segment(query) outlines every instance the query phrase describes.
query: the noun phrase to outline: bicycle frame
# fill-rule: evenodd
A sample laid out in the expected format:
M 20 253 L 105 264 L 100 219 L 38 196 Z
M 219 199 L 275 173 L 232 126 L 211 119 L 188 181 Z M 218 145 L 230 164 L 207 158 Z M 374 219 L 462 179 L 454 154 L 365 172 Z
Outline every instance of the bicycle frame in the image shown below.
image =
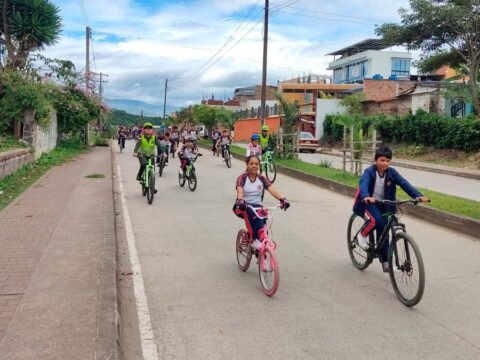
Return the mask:
M 273 162 L 273 154 L 271 151 L 267 151 L 263 154 L 262 155 L 260 163 L 261 168 L 263 169 L 267 166 L 266 165 Z
M 147 160 L 147 165 L 143 173 L 143 177 L 144 187 L 149 187 L 149 178 L 148 174 L 151 172 L 155 173 L 155 168 L 153 160 L 154 156 L 145 156 Z
M 273 217 L 276 210 L 281 207 L 281 205 L 273 207 L 262 207 L 256 208 L 250 205 L 246 207 L 252 209 L 256 214 L 259 219 L 266 220 L 266 223 L 264 229 L 266 229 L 259 234 L 260 239 L 259 239 L 262 243 L 262 247 L 260 251 L 262 254 L 266 246 L 270 246 L 272 249 L 276 249 L 276 243 L 271 240 L 268 235 L 269 231 L 271 227 L 271 223 L 270 221 Z M 251 240 L 254 238 L 252 229 L 248 219 L 247 211 L 245 211 L 243 215 Z

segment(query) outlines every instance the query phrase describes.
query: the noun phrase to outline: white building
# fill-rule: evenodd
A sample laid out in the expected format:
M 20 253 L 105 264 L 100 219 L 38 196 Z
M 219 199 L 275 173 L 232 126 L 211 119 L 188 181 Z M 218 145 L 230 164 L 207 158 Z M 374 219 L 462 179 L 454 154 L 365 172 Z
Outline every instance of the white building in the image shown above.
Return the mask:
M 410 73 L 411 53 L 405 52 L 381 51 L 388 47 L 381 39 L 368 39 L 328 54 L 334 56 L 334 61 L 330 63 L 327 69 L 333 71 L 333 84 L 347 84 L 362 83 L 364 78 L 375 78 L 375 77 L 387 79 L 410 78 Z

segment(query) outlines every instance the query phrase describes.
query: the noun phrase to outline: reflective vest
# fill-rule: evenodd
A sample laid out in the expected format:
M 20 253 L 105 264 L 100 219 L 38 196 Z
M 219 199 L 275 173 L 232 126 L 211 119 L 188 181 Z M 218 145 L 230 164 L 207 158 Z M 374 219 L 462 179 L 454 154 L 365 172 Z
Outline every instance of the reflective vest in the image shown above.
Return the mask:
M 155 154 L 156 142 L 156 137 L 155 135 L 149 136 L 151 137 L 147 139 L 145 135 L 141 135 L 141 145 L 139 151 L 141 153 L 145 155 L 153 155 Z
M 262 134 L 260 134 L 260 139 L 259 143 L 262 149 L 266 149 L 268 147 L 269 141 L 269 135 L 268 135 L 265 137 L 264 138 Z

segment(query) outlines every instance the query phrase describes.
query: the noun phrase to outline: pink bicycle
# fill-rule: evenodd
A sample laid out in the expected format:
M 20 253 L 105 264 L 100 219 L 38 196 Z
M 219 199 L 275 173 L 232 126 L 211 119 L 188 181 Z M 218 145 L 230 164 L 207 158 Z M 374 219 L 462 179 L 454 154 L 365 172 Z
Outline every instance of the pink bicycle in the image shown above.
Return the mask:
M 279 265 L 275 253 L 276 243 L 269 238 L 268 233 L 271 227 L 274 212 L 279 208 L 283 208 L 282 204 L 275 207 L 265 207 L 257 208 L 247 205 L 247 207 L 253 210 L 259 218 L 265 220 L 266 224 L 260 232 L 260 240 L 262 244 L 260 250 L 255 250 L 250 246 L 253 240 L 253 236 L 246 212 L 243 214 L 246 225 L 249 230 L 241 229 L 238 232 L 236 242 L 236 254 L 237 262 L 241 270 L 245 272 L 249 268 L 253 253 L 257 258 L 260 281 L 264 292 L 268 296 L 273 296 L 277 291 L 279 284 Z

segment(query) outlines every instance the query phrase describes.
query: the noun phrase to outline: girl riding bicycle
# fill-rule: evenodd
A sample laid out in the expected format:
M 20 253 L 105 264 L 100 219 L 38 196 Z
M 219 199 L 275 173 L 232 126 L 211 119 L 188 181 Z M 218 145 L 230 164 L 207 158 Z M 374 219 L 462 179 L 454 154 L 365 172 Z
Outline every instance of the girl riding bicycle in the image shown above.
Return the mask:
M 255 133 L 251 135 L 251 141 L 252 142 L 247 145 L 246 156 L 247 157 L 251 155 L 256 155 L 260 157 L 262 153 L 262 148 L 259 144 L 260 137 L 259 134 Z
M 247 171 L 238 177 L 236 183 L 237 199 L 233 209 L 234 213 L 239 217 L 243 217 L 243 215 L 246 211 L 248 222 L 246 221 L 247 228 L 251 231 L 254 240 L 251 245 L 254 250 L 259 250 L 261 247 L 261 241 L 265 233 L 265 220 L 259 218 L 255 211 L 246 205 L 256 208 L 262 208 L 262 194 L 264 189 L 268 191 L 281 203 L 284 210 L 288 209 L 290 205 L 286 198 L 282 196 L 264 176 L 258 174 L 260 163 L 258 155 L 251 155 L 246 159 Z
M 192 139 L 187 137 L 185 140 L 185 143 L 182 148 L 179 152 L 178 155 L 181 162 L 181 170 L 182 174 L 185 174 L 186 167 L 190 164 L 191 160 L 194 159 L 197 154 L 196 148 L 195 150 L 194 145 L 194 144 Z

